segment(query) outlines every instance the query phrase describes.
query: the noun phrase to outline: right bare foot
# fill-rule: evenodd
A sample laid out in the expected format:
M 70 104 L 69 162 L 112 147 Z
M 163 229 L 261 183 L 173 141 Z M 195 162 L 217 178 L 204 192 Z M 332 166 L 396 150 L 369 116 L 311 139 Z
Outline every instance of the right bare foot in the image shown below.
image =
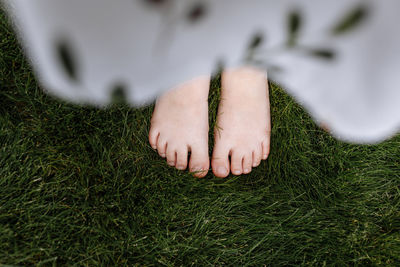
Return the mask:
M 260 163 L 262 159 L 267 159 L 269 152 L 271 126 L 270 125 L 270 111 L 269 102 L 268 85 L 265 72 L 259 70 L 251 67 L 244 67 L 223 72 L 221 83 L 222 87 L 221 100 L 218 108 L 217 125 L 214 136 L 215 140 L 211 165 L 214 173 L 218 177 L 226 177 L 230 171 L 235 175 L 246 174 L 250 173 L 253 167 L 257 167 Z
M 166 157 L 168 165 L 175 167 L 180 170 L 186 170 L 188 162 L 188 153 L 190 152 L 189 170 L 194 173 L 194 176 L 201 178 L 207 174 L 209 167 L 208 144 L 208 133 L 209 129 L 208 122 L 208 96 L 210 81 L 210 76 L 204 76 L 192 80 L 181 85 L 169 91 L 163 95 L 157 100 L 151 121 L 151 126 L 149 134 L 149 141 L 153 149 L 156 149 L 161 157 Z

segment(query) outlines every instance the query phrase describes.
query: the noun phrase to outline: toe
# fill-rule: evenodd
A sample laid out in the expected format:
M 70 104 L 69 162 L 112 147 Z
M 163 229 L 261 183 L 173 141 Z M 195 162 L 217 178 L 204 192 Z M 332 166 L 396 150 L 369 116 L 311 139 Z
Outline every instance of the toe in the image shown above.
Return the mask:
M 168 145 L 167 143 L 166 154 L 166 156 L 168 165 L 173 166 L 175 166 L 176 160 L 176 150 L 172 145 Z
M 164 158 L 166 157 L 166 154 L 167 142 L 164 140 L 159 136 L 157 142 L 157 150 L 160 156 Z
M 262 141 L 262 159 L 265 160 L 268 158 L 269 153 L 270 149 L 270 144 L 268 136 L 267 138 L 266 136 L 265 140 Z
M 188 152 L 188 150 L 186 146 L 178 149 L 177 148 L 176 155 L 176 165 L 175 165 L 177 169 L 181 170 L 185 170 L 187 166 Z
M 208 148 L 207 144 L 203 144 L 202 146 L 194 146 L 190 147 L 191 154 L 190 157 L 189 167 L 194 176 L 198 178 L 202 178 L 208 173 L 209 165 Z
M 246 174 L 250 173 L 252 169 L 252 165 L 253 161 L 252 157 L 252 153 L 250 153 L 246 154 L 243 158 L 243 166 L 242 170 L 243 168 L 243 173 Z
M 214 147 L 212 159 L 211 165 L 212 163 L 212 169 L 215 176 L 222 178 L 228 176 L 230 167 L 229 166 L 229 149 L 220 147 L 216 146 L 218 147 Z
M 159 132 L 159 131 L 154 128 L 151 128 L 149 132 L 149 142 L 151 146 L 153 149 L 157 149 L 157 141 L 160 133 Z
M 258 148 L 254 150 L 252 154 L 253 158 L 253 162 L 252 167 L 257 167 L 261 163 L 262 157 L 262 144 L 260 144 Z
M 236 150 L 235 149 L 232 153 L 231 158 L 231 172 L 235 175 L 239 175 L 243 173 L 242 164 L 243 158 L 243 154 Z

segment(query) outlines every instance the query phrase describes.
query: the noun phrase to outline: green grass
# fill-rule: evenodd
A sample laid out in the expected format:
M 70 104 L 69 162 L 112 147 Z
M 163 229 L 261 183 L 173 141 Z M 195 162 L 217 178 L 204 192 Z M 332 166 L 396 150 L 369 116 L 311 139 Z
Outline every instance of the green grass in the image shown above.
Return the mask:
M 139 109 L 118 105 L 102 110 L 68 104 L 47 95 L 39 87 L 4 16 L 0 11 L 0 237 L 0 264 L 17 265 L 152 265 L 180 266 L 233 265 L 259 266 L 264 265 L 400 265 L 400 135 L 375 146 L 347 144 L 336 140 L 317 127 L 304 110 L 277 86 L 271 85 L 272 117 L 273 124 L 271 152 L 268 160 L 248 175 L 218 179 L 209 173 L 205 179 L 196 179 L 186 172 L 181 172 L 169 167 L 148 145 L 147 138 L 152 106 Z M 219 90 L 217 78 L 212 85 L 210 100 L 210 126 L 214 125 Z

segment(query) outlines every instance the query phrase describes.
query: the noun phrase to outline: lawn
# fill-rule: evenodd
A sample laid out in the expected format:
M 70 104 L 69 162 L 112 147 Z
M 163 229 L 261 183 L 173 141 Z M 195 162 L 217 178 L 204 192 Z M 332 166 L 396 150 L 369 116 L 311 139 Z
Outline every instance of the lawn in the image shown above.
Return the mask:
M 237 266 L 288 265 L 400 265 L 400 135 L 377 145 L 355 145 L 338 141 L 316 126 L 305 111 L 278 86 L 271 84 L 272 141 L 270 157 L 250 174 L 219 179 L 210 173 L 203 179 L 193 178 L 189 173 L 175 170 L 167 165 L 148 144 L 147 138 L 153 105 L 135 110 L 119 103 L 104 109 L 72 105 L 45 94 L 38 84 L 2 11 L 0 13 L 0 265 L 102 265 L 189 266 L 230 265 Z M 214 125 L 219 93 L 219 81 L 216 77 L 212 83 L 210 98 L 210 129 Z

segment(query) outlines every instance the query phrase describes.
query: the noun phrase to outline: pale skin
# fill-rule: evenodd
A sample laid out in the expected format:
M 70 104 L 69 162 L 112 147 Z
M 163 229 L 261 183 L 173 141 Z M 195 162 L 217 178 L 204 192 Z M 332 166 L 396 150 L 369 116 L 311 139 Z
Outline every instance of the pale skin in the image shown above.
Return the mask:
M 230 172 L 235 175 L 247 174 L 263 160 L 267 159 L 269 153 L 271 128 L 268 86 L 265 72 L 251 67 L 243 67 L 235 69 L 224 71 L 221 80 L 222 89 L 217 118 L 217 126 L 214 130 L 214 146 L 211 159 L 211 165 L 214 175 L 221 178 L 228 176 Z M 180 170 L 184 170 L 188 167 L 195 177 L 201 178 L 206 175 L 210 167 L 210 158 L 208 154 L 208 96 L 210 81 L 210 76 L 202 76 L 180 85 L 164 94 L 157 100 L 151 123 L 149 141 L 152 147 L 157 150 L 160 156 L 166 158 L 168 164 Z

